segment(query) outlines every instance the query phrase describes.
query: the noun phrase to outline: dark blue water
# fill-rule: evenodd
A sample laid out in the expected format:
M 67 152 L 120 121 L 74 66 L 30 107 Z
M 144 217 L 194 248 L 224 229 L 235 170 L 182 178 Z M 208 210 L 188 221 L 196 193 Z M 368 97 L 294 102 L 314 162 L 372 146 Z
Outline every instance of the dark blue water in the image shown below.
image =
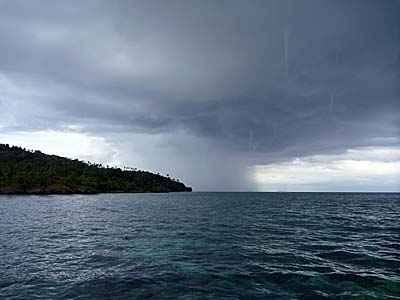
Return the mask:
M 181 194 L 109 194 L 85 196 L 0 196 L 0 299 L 400 299 L 400 194 L 330 194 L 308 193 L 185 193 Z

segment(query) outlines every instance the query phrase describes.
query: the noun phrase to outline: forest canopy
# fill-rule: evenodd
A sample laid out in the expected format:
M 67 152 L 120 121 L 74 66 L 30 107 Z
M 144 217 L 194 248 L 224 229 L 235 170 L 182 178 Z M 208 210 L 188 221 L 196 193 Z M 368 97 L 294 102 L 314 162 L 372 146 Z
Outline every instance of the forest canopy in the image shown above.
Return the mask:
M 81 161 L 77 159 L 70 159 L 54 155 L 48 155 L 39 151 L 27 150 L 23 148 L 0 143 L 0 194 L 53 194 L 90 193 L 113 192 L 172 192 L 189 191 L 193 190 L 177 180 L 157 174 L 132 168 L 124 168 L 112 167 Z

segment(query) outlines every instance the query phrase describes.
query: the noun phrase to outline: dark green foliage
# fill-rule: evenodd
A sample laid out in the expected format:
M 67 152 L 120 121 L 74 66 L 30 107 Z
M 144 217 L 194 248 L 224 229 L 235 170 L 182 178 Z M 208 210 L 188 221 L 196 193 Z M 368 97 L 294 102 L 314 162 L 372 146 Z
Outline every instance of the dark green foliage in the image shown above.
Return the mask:
M 53 155 L 48 155 L 38 151 L 29 151 L 19 147 L 11 147 L 8 145 L 0 144 L 0 193 L 45 193 L 87 193 L 110 192 L 168 192 L 191 191 L 191 187 L 186 187 L 184 184 L 161 175 L 129 168 L 129 170 L 121 170 L 120 168 L 104 167 L 99 164 L 86 163 L 82 161 L 69 159 Z

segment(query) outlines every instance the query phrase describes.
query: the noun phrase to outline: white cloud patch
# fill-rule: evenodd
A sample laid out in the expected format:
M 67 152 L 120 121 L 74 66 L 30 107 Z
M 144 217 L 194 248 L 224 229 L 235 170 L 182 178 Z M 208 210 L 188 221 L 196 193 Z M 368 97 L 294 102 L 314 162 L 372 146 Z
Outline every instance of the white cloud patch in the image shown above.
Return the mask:
M 332 190 L 347 191 L 398 191 L 400 188 L 400 147 L 366 147 L 365 148 L 349 149 L 346 153 L 338 155 L 317 155 L 297 158 L 290 162 L 278 163 L 267 165 L 258 165 L 254 167 L 254 179 L 258 186 L 258 190 L 316 191 L 328 191 Z
M 34 150 L 39 150 L 48 154 L 54 154 L 65 157 L 73 158 L 73 159 L 77 158 L 82 160 L 111 165 L 120 165 L 119 156 L 119 151 L 111 144 L 101 137 L 90 135 L 77 131 L 77 125 L 70 125 L 63 131 L 48 130 L 42 131 L 35 131 L 31 132 L 25 131 L 21 131 L 9 133 L 0 133 L 0 142 L 18 146 Z

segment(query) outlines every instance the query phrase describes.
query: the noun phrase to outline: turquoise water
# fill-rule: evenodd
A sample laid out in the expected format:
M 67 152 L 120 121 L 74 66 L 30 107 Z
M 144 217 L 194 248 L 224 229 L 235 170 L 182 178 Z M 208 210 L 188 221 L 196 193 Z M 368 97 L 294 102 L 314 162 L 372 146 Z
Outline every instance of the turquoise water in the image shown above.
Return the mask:
M 0 196 L 0 299 L 400 299 L 400 194 L 332 194 L 310 193 L 183 193 L 179 194 L 116 194 L 61 196 Z

